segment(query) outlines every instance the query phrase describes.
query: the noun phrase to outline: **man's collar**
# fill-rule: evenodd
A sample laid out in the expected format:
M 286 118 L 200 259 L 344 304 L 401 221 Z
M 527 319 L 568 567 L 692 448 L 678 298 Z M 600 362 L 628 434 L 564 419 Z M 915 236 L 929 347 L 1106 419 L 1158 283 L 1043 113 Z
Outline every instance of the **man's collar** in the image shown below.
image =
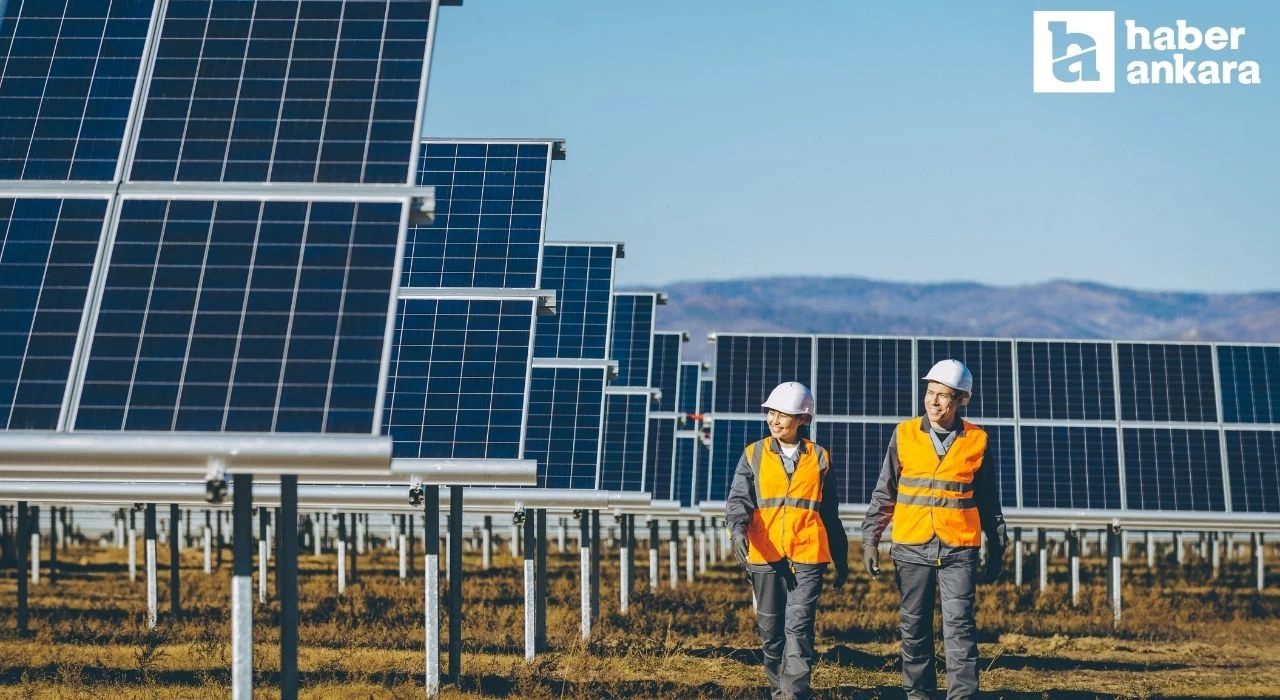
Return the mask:
M 956 415 L 953 424 L 953 430 L 957 433 L 957 437 L 965 435 L 964 420 L 958 415 Z M 922 415 L 920 419 L 920 430 L 927 433 L 933 429 L 928 419 L 927 415 Z

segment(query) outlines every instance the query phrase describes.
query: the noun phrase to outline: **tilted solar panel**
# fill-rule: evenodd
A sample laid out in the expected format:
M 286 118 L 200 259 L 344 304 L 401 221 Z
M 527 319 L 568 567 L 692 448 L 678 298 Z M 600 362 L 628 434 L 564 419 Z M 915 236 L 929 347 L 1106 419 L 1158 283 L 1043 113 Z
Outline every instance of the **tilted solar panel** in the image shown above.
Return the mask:
M 840 491 L 838 495 L 841 503 L 858 504 L 869 503 L 877 481 L 895 424 L 891 422 L 852 422 L 824 421 L 817 426 L 818 443 L 828 449 L 833 467 L 839 475 Z
M 1154 510 L 1224 511 L 1225 499 L 1219 431 L 1165 428 L 1125 428 L 1123 432 L 1124 460 L 1126 483 L 1126 507 L 1130 509 Z
M 699 383 L 697 411 L 701 413 L 709 413 L 712 409 L 714 390 L 714 380 L 707 378 L 702 378 Z
M 531 299 L 487 300 L 409 298 L 399 302 L 384 413 L 384 426 L 394 442 L 394 456 L 411 458 L 512 459 L 521 458 L 522 432 L 536 302 Z
M 92 272 L 102 236 L 107 204 L 106 199 L 30 199 L 0 198 L 0 428 L 11 430 L 57 430 Z
M 1217 347 L 1223 411 L 1223 421 L 1230 423 L 1253 423 L 1280 424 L 1280 346 L 1223 345 Z
M 417 175 L 418 184 L 435 187 L 436 215 L 431 223 L 409 227 L 402 285 L 416 288 L 457 287 L 537 288 L 552 142 L 513 143 L 495 142 L 429 142 L 424 142 Z
M 679 399 L 678 390 L 682 337 L 680 333 L 658 332 L 653 335 L 653 346 L 651 358 L 650 385 L 659 389 L 661 393 L 659 400 L 652 406 L 652 410 L 663 412 L 673 412 L 677 410 Z
M 672 498 L 678 501 L 682 507 L 690 507 L 695 505 L 695 496 L 697 488 L 697 462 L 699 442 L 697 438 L 683 436 L 678 434 L 675 443 L 675 463 L 674 486 Z
M 1119 343 L 1117 347 L 1119 375 L 1121 414 L 1122 420 L 1163 422 L 1176 421 L 1199 422 L 1217 422 L 1212 349 L 1208 344 Z
M 370 433 L 376 426 L 375 409 L 403 206 L 397 203 L 209 200 L 126 199 L 122 202 L 74 426 L 78 430 Z
M 1121 505 L 1119 482 L 1119 460 L 1116 430 L 1111 428 L 1068 426 L 1021 426 L 1023 507 L 1037 508 L 1118 509 Z
M 817 338 L 817 385 L 814 389 L 819 415 L 908 417 L 918 410 L 912 403 L 912 388 L 919 375 L 912 366 L 912 349 L 910 339 L 826 337 Z
M 1280 513 L 1280 431 L 1225 430 L 1227 461 L 1229 468 L 1232 510 L 1238 512 L 1265 513 Z
M 645 489 L 650 492 L 655 500 L 668 500 L 673 498 L 675 454 L 675 420 L 670 418 L 650 418 L 649 423 Z
M 130 180 L 152 181 L 408 183 L 424 72 L 430 3 L 389 0 L 365 0 L 229 2 L 218 0 L 168 0 L 141 120 Z
M 710 457 L 708 461 L 707 500 L 722 500 L 726 498 L 734 470 L 746 446 L 769 435 L 769 429 L 763 420 L 737 420 L 719 419 L 712 424 L 712 444 Z
M 592 489 L 596 484 L 600 451 L 605 375 L 604 368 L 546 367 L 533 367 L 530 386 L 524 458 L 538 460 L 538 487 Z
M 813 339 L 809 336 L 771 336 L 721 335 L 716 338 L 715 393 L 714 413 L 756 413 L 776 384 L 787 381 L 798 381 L 813 389 Z
M 603 359 L 607 358 L 607 346 L 613 278 L 615 248 L 614 244 L 569 244 L 547 243 L 543 250 L 540 288 L 556 291 L 556 314 L 539 317 L 534 357 Z
M 613 296 L 613 325 L 609 357 L 619 362 L 618 377 L 610 382 L 611 386 L 650 387 L 649 377 L 653 338 L 654 313 L 656 304 L 656 296 L 651 293 L 620 293 Z
M 1014 418 L 1014 403 L 1012 342 L 1004 340 L 947 339 L 920 338 L 917 342 L 917 376 L 923 377 L 936 362 L 948 358 L 957 359 L 966 364 L 974 375 L 974 391 L 970 402 L 965 410 L 965 415 L 973 419 L 988 418 Z M 914 410 L 918 413 L 922 407 L 916 406 Z
M 1019 408 L 1022 419 L 1051 419 L 1115 420 L 1115 390 L 1111 343 L 1058 341 L 1016 341 L 1018 376 Z
M 644 393 L 606 393 L 600 480 L 599 488 L 606 490 L 641 491 L 647 441 L 649 396 Z
M 699 363 L 681 362 L 679 373 L 677 411 L 685 414 L 698 412 L 698 397 L 701 367 Z
M 113 181 L 153 10 L 152 1 L 59 0 L 21 1 L 0 2 L 0 145 L 0 180 L 86 180 Z

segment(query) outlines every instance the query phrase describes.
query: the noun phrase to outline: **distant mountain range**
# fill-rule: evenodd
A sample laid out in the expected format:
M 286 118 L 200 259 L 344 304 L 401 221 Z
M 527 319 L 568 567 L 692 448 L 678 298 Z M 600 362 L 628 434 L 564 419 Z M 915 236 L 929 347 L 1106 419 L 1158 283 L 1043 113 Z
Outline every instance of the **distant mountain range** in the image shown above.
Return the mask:
M 1138 291 L 1085 282 L 1058 281 L 1015 287 L 1000 287 L 969 283 L 920 284 L 887 282 L 855 277 L 833 278 L 780 277 L 763 279 L 675 283 L 645 288 L 668 292 L 670 302 L 656 313 L 659 330 L 688 330 L 691 342 L 684 346 L 685 360 L 709 360 L 713 356 L 705 335 L 710 331 L 819 333 L 1039 338 L 1167 339 L 1171 340 L 1280 342 L 1280 292 L 1221 294 Z

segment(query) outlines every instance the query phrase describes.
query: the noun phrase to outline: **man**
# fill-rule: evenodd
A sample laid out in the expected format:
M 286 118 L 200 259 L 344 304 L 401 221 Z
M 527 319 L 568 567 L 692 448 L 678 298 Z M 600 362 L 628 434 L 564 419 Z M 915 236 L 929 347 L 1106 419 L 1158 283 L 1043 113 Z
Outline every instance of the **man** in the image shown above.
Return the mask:
M 814 652 L 814 618 L 823 575 L 829 564 L 834 564 L 834 587 L 840 588 L 848 578 L 847 538 L 838 514 L 838 492 L 827 451 L 800 434 L 815 415 L 815 400 L 808 388 L 795 381 L 778 385 L 764 403 L 770 436 L 747 446 L 737 466 L 726 502 L 726 525 L 731 534 L 733 555 L 748 571 L 757 605 L 757 628 L 763 647 L 763 665 L 775 698 L 808 698 L 811 667 Z
M 988 535 L 987 579 L 998 578 L 1007 541 L 994 466 L 982 467 L 988 437 L 981 428 L 958 417 L 959 411 L 972 397 L 973 376 L 963 363 L 949 358 L 936 363 L 925 377 L 924 416 L 900 423 L 893 433 L 863 526 L 864 565 L 872 577 L 879 575 L 879 540 L 892 519 L 893 556 L 900 593 L 903 683 L 909 698 L 924 699 L 935 689 L 933 618 L 935 582 L 940 589 L 949 700 L 974 697 L 978 690 L 978 651 L 974 618 L 975 583 L 982 532 Z

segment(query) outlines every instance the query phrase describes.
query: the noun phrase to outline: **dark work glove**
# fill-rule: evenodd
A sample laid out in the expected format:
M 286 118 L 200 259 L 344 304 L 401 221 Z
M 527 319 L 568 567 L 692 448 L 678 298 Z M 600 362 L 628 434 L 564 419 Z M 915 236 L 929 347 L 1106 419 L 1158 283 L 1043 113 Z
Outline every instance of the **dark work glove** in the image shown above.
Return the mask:
M 873 578 L 877 578 L 880 573 L 879 559 L 880 555 L 878 547 L 867 544 L 863 545 L 863 560 L 865 569 Z
M 835 568 L 835 576 L 832 584 L 835 589 L 840 589 L 847 581 L 849 573 L 847 564 L 837 564 Z
M 798 584 L 795 574 L 788 561 L 784 560 L 772 565 L 775 572 L 781 577 L 785 587 L 788 592 L 794 591 Z
M 732 535 L 731 544 L 731 549 L 733 556 L 740 566 L 746 566 L 748 559 L 748 553 L 749 551 L 747 537 L 743 534 L 736 533 Z
M 991 546 L 989 546 L 984 581 L 988 583 L 994 582 L 998 580 L 1003 570 L 1003 561 L 1004 549 Z

